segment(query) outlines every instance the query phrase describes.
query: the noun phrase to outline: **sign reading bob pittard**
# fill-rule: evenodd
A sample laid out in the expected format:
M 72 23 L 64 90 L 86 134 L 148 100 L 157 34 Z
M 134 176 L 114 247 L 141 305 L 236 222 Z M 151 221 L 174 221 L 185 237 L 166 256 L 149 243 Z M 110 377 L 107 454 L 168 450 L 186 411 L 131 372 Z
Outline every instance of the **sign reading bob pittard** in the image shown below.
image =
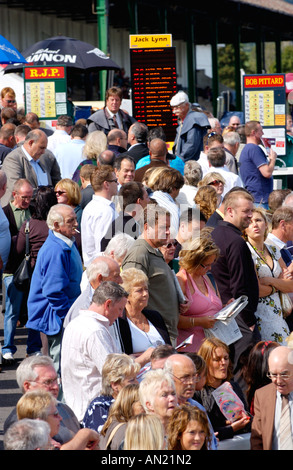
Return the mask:
M 41 120 L 48 120 L 57 119 L 59 115 L 67 114 L 67 95 L 66 91 L 67 87 L 66 78 L 66 72 L 65 67 L 57 66 L 45 66 L 43 67 L 29 66 L 24 68 L 25 109 L 26 113 L 33 112 L 38 115 Z
M 286 155 L 286 101 L 285 78 L 285 74 L 263 74 L 261 75 L 243 75 L 243 82 L 244 112 L 246 122 L 253 120 L 259 121 L 262 126 L 264 134 L 262 139 L 267 151 L 271 146 L 278 155 Z

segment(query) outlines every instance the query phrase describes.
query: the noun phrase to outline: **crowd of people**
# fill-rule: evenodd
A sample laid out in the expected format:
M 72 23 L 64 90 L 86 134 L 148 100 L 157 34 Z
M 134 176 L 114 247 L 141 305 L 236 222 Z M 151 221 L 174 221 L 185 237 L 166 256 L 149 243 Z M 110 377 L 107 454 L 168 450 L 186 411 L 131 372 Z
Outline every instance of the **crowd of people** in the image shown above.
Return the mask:
M 262 125 L 254 120 L 241 125 L 238 116 L 233 116 L 225 130 L 212 115 L 192 105 L 184 91 L 177 92 L 170 101 L 171 110 L 179 120 L 173 148 L 168 148 L 163 127 L 148 128 L 121 109 L 122 91 L 113 86 L 106 93 L 105 106 L 80 123 L 65 115 L 59 117 L 54 132 L 42 128 L 37 115 L 18 113 L 14 91 L 8 87 L 1 91 L 0 160 L 0 264 L 3 290 L 4 336 L 1 353 L 3 369 L 14 363 L 17 349 L 14 339 L 17 325 L 27 328 L 26 358 L 17 366 L 16 380 L 23 394 L 4 424 L 4 445 L 7 450 L 57 449 L 62 450 L 213 450 L 227 448 L 264 449 L 293 449 L 291 425 L 288 434 L 283 418 L 290 409 L 293 397 L 292 305 L 293 291 L 293 191 L 273 189 L 273 172 L 277 154 L 271 150 L 268 156 L 262 144 Z M 217 314 L 241 297 L 246 300 L 234 320 L 239 336 L 228 341 L 221 336 Z M 25 272 L 18 269 L 25 262 Z M 283 396 L 288 400 L 283 409 Z

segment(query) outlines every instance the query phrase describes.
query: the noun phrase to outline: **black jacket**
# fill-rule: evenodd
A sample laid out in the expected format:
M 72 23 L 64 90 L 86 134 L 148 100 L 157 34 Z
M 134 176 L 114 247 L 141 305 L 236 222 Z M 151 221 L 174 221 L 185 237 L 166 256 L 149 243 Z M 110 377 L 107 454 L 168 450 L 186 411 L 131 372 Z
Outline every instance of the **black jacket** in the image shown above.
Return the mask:
M 125 310 L 122 317 L 123 318 L 118 318 L 118 321 L 120 333 L 120 339 L 122 343 L 123 352 L 127 354 L 132 354 L 133 352 L 131 333 L 128 323 Z M 145 316 L 153 325 L 158 331 L 164 340 L 166 344 L 171 344 L 170 338 L 164 321 L 160 314 L 157 311 L 144 309 L 142 312 Z

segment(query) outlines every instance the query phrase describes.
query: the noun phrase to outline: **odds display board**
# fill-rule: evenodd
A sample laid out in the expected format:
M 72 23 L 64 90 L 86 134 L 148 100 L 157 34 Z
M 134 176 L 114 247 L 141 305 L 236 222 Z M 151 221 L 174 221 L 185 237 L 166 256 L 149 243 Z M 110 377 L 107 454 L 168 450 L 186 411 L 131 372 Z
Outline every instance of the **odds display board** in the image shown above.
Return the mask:
M 67 114 L 67 87 L 65 67 L 59 66 L 25 66 L 24 71 L 25 110 L 26 113 L 33 112 L 38 115 L 40 120 L 52 120 L 56 119 L 61 115 Z
M 132 87 L 133 117 L 139 121 L 145 123 L 150 128 L 158 126 L 163 127 L 166 135 L 167 141 L 174 141 L 178 124 L 176 118 L 172 113 L 170 105 L 170 100 L 177 90 L 176 65 L 175 47 L 150 47 L 147 45 L 147 48 L 137 46 L 130 49 L 131 67 Z M 133 40 L 136 44 L 148 44 L 148 42 L 140 42 Z
M 267 150 L 271 148 L 279 155 L 286 155 L 286 101 L 285 78 L 285 74 L 264 74 L 262 75 L 244 75 L 243 80 L 244 114 L 246 122 L 253 120 L 259 121 L 262 126 L 264 134 L 262 138 L 264 144 Z

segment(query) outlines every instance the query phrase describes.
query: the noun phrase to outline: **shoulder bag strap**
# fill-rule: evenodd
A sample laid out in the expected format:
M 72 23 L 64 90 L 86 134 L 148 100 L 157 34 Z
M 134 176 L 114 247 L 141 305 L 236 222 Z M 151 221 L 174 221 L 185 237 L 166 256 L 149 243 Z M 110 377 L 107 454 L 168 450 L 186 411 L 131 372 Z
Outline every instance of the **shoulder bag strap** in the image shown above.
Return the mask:
M 25 255 L 26 257 L 30 255 L 29 246 L 29 231 L 30 233 L 29 224 L 29 220 L 26 221 L 25 234 L 25 243 L 26 241 L 25 248 Z
M 112 431 L 110 434 L 110 435 L 107 442 L 106 449 L 104 450 L 107 450 L 115 434 L 120 427 L 124 424 L 126 423 L 119 423 Z

